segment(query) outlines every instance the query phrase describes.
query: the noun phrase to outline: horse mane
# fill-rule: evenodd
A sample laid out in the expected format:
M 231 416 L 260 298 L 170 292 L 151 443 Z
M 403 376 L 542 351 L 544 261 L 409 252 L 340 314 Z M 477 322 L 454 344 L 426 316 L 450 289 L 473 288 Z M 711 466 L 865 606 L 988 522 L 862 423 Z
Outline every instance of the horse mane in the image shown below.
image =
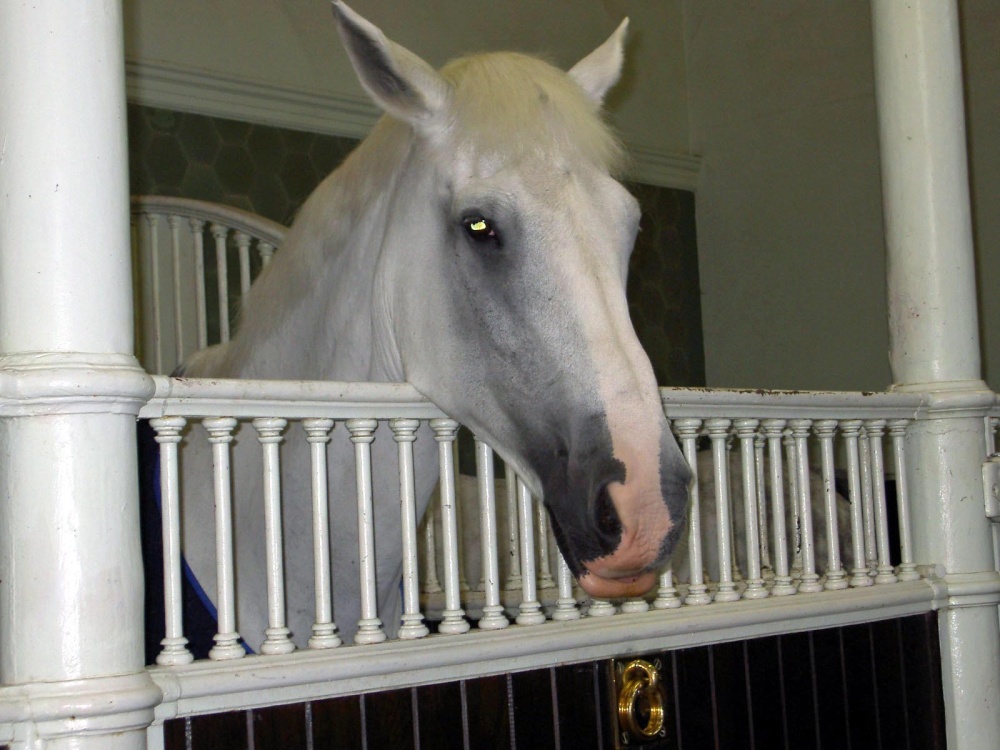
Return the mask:
M 614 174 L 620 173 L 625 165 L 625 152 L 620 141 L 602 117 L 600 105 L 590 99 L 567 73 L 537 57 L 511 52 L 499 52 L 466 56 L 448 63 L 440 72 L 453 88 L 450 146 L 468 147 L 474 154 L 500 156 L 505 159 L 518 160 L 522 158 L 567 156 L 592 162 Z

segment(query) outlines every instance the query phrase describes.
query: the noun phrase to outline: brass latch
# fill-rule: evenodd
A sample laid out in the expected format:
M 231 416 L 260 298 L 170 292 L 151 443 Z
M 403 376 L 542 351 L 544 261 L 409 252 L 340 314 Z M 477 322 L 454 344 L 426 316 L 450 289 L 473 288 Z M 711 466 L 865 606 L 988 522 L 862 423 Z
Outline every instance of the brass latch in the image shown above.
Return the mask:
M 613 676 L 616 700 L 616 724 L 615 739 L 617 748 L 656 745 L 664 746 L 667 735 L 667 707 L 666 692 L 660 672 L 661 664 L 658 658 L 651 663 L 642 659 L 636 659 L 626 662 L 615 662 Z

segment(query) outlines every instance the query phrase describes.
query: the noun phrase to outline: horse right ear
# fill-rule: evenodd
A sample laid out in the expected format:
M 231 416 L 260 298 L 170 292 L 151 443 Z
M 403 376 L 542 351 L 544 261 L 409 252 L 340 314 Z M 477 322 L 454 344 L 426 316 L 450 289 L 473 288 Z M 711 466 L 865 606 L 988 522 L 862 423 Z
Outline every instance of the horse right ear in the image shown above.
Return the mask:
M 619 79 L 623 67 L 625 39 L 628 31 L 629 20 L 627 16 L 608 39 L 599 47 L 572 67 L 568 72 L 595 104 L 601 105 L 607 93 Z
M 408 50 L 386 38 L 383 32 L 341 1 L 334 1 L 333 12 L 348 55 L 363 87 L 383 110 L 421 130 L 428 129 L 447 105 L 450 86 L 432 67 Z

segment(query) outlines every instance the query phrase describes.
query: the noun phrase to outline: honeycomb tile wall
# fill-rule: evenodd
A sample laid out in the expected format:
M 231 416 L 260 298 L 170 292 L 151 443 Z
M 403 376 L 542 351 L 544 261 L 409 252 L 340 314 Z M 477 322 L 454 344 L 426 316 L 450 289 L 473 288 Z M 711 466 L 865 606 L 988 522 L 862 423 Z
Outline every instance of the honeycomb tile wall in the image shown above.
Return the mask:
M 343 160 L 356 144 L 355 140 L 130 104 L 128 109 L 130 192 L 190 197 L 222 203 L 249 210 L 287 225 L 316 185 Z M 630 184 L 629 188 L 639 200 L 643 211 L 640 233 L 631 259 L 628 287 L 629 308 L 637 333 L 652 361 L 660 385 L 704 386 L 705 376 L 693 193 L 648 185 Z

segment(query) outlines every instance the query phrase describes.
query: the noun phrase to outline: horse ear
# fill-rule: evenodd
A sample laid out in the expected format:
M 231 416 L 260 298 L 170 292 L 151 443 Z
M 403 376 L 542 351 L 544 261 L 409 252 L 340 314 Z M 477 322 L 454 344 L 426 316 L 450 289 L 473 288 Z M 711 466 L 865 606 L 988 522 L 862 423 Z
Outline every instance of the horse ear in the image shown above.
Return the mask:
M 446 107 L 450 85 L 429 65 L 413 53 L 388 39 L 380 29 L 358 14 L 343 2 L 335 1 L 332 5 L 339 32 L 349 57 L 362 85 L 378 105 L 388 113 L 417 127 L 429 124 Z
M 583 88 L 585 93 L 599 106 L 607 93 L 619 79 L 624 61 L 624 43 L 627 33 L 629 19 L 625 18 L 618 27 L 604 43 L 580 61 L 569 70 L 569 75 Z

